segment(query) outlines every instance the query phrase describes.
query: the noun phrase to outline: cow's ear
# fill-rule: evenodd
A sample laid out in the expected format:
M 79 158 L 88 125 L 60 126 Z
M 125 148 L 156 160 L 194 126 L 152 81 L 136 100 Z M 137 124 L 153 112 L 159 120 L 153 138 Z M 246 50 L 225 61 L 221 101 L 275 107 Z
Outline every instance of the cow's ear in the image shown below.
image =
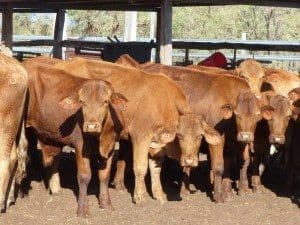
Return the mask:
M 219 134 L 217 130 L 216 131 L 213 127 L 209 126 L 203 119 L 202 123 L 202 127 L 203 127 L 205 140 L 206 140 L 208 144 L 213 145 L 219 145 L 221 143 L 222 139 L 221 135 Z
M 111 102 L 112 104 L 121 105 L 126 103 L 127 101 L 128 103 L 128 99 L 122 94 L 120 93 L 113 93 L 111 96 Z
M 300 99 L 300 88 L 296 88 L 292 90 L 288 93 L 288 97 L 291 101 L 295 101 L 299 99 Z
M 64 109 L 66 109 L 70 110 L 75 109 L 80 107 L 80 103 L 79 96 L 77 95 L 73 95 L 66 97 L 59 101 L 59 105 Z
M 111 96 L 110 109 L 113 121 L 114 121 L 115 125 L 115 126 L 119 127 L 120 130 L 122 130 L 125 124 L 125 120 L 123 114 L 123 113 L 126 109 L 126 104 L 124 103 L 128 102 L 127 98 L 123 95 L 119 93 L 113 93 Z
M 272 118 L 273 113 L 275 109 L 271 106 L 268 105 L 264 105 L 266 106 L 261 107 L 261 114 L 264 119 L 269 120 Z
M 222 115 L 224 119 L 228 119 L 232 117 L 233 113 L 233 105 L 231 104 L 224 104 L 221 108 L 221 115 Z

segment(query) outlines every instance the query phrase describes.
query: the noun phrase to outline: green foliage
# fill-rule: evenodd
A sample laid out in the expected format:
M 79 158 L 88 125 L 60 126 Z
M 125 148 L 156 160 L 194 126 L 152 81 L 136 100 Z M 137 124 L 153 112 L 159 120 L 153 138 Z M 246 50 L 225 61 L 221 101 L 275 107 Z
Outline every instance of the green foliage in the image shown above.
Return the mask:
M 19 35 L 29 35 L 35 36 L 33 35 L 42 36 L 49 36 L 53 35 L 53 24 L 55 16 L 55 14 L 41 14 L 19 13 L 14 13 L 13 21 L 14 19 L 13 28 L 14 34 Z
M 124 31 L 124 13 L 115 11 L 101 11 L 83 10 L 79 10 L 75 11 L 71 10 L 72 11 L 68 11 L 68 16 L 70 23 L 67 29 L 67 33 L 71 36 L 77 36 L 81 37 L 90 36 L 94 37 L 95 36 L 105 36 L 109 35 L 111 36 L 115 35 L 118 36 L 122 36 Z
M 247 39 L 266 40 L 300 40 L 300 25 L 299 21 L 300 15 L 300 10 L 296 9 L 250 6 L 215 6 L 213 7 L 174 7 L 173 12 L 173 38 L 180 39 L 240 39 L 242 31 L 247 33 Z M 68 15 L 67 34 L 72 37 L 99 36 L 111 36 L 115 35 L 122 38 L 124 31 L 124 12 L 114 11 L 74 10 L 69 10 Z M 53 35 L 54 14 L 42 14 L 14 13 L 14 34 L 31 35 Z M 139 12 L 138 17 L 137 32 L 139 37 L 149 37 L 150 29 L 150 13 L 146 12 Z
M 300 40 L 300 26 L 299 22 L 300 14 L 300 9 L 292 9 L 268 7 L 248 6 L 216 6 L 214 7 L 194 7 L 174 8 L 173 25 L 173 38 L 180 38 L 205 39 L 240 39 L 242 31 L 247 33 L 247 39 L 258 40 Z

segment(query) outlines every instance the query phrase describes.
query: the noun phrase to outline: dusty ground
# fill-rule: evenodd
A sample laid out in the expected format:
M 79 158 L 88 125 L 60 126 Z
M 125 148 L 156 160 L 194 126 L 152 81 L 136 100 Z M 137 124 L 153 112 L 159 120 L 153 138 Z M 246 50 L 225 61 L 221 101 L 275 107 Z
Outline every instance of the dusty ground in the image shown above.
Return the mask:
M 168 180 L 164 179 L 164 185 L 168 194 L 169 201 L 164 204 L 160 204 L 154 200 L 149 196 L 145 205 L 141 206 L 137 206 L 133 204 L 130 192 L 122 192 L 118 192 L 111 188 L 111 196 L 115 211 L 100 210 L 98 206 L 98 202 L 95 195 L 97 187 L 97 180 L 94 179 L 89 191 L 90 210 L 92 214 L 90 218 L 84 219 L 76 217 L 76 188 L 75 169 L 73 166 L 73 157 L 65 158 L 63 163 L 65 166 L 62 170 L 61 174 L 63 181 L 63 188 L 59 196 L 51 196 L 45 188 L 43 182 L 37 181 L 31 182 L 31 189 L 27 198 L 18 198 L 16 204 L 10 207 L 6 213 L 0 215 L 0 224 L 12 225 L 23 224 L 29 225 L 42 224 L 56 225 L 61 224 L 132 224 L 222 224 L 291 224 L 295 225 L 300 224 L 299 198 L 292 196 L 288 197 L 278 197 L 278 185 L 281 181 L 271 185 L 272 189 L 266 188 L 263 193 L 257 194 L 249 194 L 243 197 L 235 196 L 224 204 L 216 204 L 212 202 L 205 186 L 198 186 L 201 190 L 182 199 L 178 196 L 178 185 L 172 179 L 177 175 L 169 176 Z M 198 171 L 194 177 L 201 177 L 205 180 L 203 177 L 204 172 Z M 298 197 L 300 192 L 299 184 L 296 191 Z M 132 187 L 129 182 L 129 189 L 131 192 Z

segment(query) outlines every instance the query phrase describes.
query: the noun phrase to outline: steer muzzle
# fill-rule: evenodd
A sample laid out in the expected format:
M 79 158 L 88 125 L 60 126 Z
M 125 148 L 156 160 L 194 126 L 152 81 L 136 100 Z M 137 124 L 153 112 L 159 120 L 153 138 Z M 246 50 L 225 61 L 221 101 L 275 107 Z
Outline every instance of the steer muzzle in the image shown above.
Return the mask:
M 97 134 L 101 133 L 102 127 L 100 123 L 98 122 L 84 122 L 83 128 L 83 132 L 93 134 Z
M 270 143 L 273 144 L 279 144 L 281 145 L 285 143 L 285 137 L 284 135 L 276 134 L 270 134 L 269 139 Z
M 254 134 L 251 132 L 239 132 L 237 136 L 237 140 L 240 142 L 244 142 L 246 143 L 253 142 L 254 140 Z
M 199 162 L 198 159 L 199 159 L 198 155 L 193 156 L 191 155 L 182 155 L 181 158 L 181 166 L 186 167 L 197 167 Z

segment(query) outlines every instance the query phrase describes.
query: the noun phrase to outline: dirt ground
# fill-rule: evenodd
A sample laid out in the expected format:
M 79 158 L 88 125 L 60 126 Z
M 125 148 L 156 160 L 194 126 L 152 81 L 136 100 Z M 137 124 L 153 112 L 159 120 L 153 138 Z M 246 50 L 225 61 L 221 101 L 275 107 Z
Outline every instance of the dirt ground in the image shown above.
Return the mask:
M 238 196 L 236 195 L 227 202 L 223 204 L 217 204 L 211 201 L 210 188 L 205 185 L 207 178 L 205 165 L 193 173 L 193 180 L 203 180 L 204 185 L 196 185 L 200 190 L 188 196 L 178 197 L 179 186 L 176 180 L 178 174 L 166 176 L 170 171 L 164 169 L 163 184 L 168 196 L 168 202 L 164 204 L 160 204 L 151 198 L 149 193 L 146 203 L 142 206 L 137 206 L 132 203 L 132 182 L 127 182 L 128 191 L 118 192 L 111 188 L 110 190 L 114 211 L 101 210 L 98 206 L 98 201 L 96 197 L 98 182 L 95 176 L 89 188 L 89 196 L 90 210 L 92 215 L 88 218 L 78 218 L 76 215 L 76 208 L 77 204 L 76 199 L 77 188 L 76 181 L 76 171 L 72 154 L 63 159 L 61 171 L 62 187 L 61 193 L 57 196 L 53 196 L 49 194 L 40 178 L 36 178 L 31 183 L 31 187 L 28 197 L 22 198 L 18 198 L 15 205 L 10 206 L 6 213 L 0 215 L 0 224 L 11 225 L 27 225 L 44 224 L 49 225 L 72 224 L 101 224 L 105 225 L 122 224 L 207 224 L 275 224 L 285 224 L 300 225 L 300 212 L 299 207 L 300 185 L 296 185 L 295 195 L 287 197 L 280 197 L 279 191 L 282 180 L 275 178 L 269 179 L 268 187 L 263 189 L 263 193 L 254 194 L 251 192 L 245 196 Z M 168 168 L 172 168 L 171 164 Z

